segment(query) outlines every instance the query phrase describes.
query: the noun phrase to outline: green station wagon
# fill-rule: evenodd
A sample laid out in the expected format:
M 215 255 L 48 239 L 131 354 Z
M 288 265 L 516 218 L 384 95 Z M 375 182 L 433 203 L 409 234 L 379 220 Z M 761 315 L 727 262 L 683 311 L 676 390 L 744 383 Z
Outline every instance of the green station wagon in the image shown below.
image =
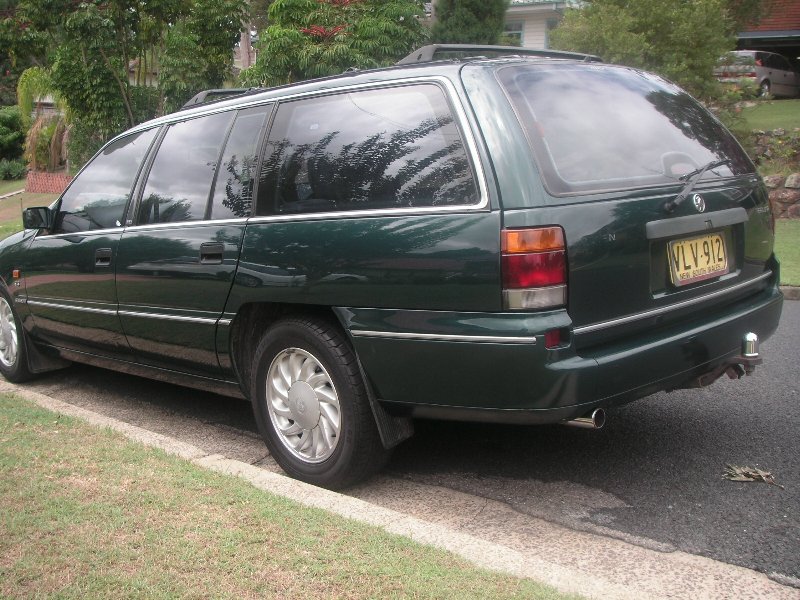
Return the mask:
M 775 332 L 780 316 L 779 266 L 773 253 L 774 223 L 764 185 L 741 147 L 717 120 L 682 90 L 655 75 L 577 55 L 484 49 L 479 55 L 437 47 L 411 56 L 401 65 L 257 91 L 187 109 L 140 125 L 112 140 L 88 163 L 53 206 L 25 210 L 25 230 L 0 243 L 0 372 L 15 383 L 77 361 L 249 399 L 268 449 L 287 474 L 334 489 L 362 480 L 383 466 L 391 448 L 413 434 L 413 418 L 603 426 L 604 410 L 663 390 L 708 385 L 723 374 L 739 378 L 760 363 L 758 343 Z M 455 55 L 439 61 L 442 49 Z

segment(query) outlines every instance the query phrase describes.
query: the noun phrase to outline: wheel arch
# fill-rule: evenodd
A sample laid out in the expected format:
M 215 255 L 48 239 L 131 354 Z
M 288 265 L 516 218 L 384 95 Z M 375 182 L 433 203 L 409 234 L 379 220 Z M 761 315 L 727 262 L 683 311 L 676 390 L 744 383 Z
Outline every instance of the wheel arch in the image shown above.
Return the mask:
M 386 449 L 390 449 L 413 435 L 413 425 L 410 418 L 394 416 L 388 413 L 375 396 L 369 378 L 362 365 L 348 329 L 344 323 L 341 311 L 334 307 L 321 305 L 307 305 L 280 303 L 256 303 L 242 305 L 231 323 L 231 331 L 229 340 L 232 365 L 241 389 L 245 396 L 250 397 L 249 383 L 252 375 L 252 364 L 249 358 L 253 356 L 264 333 L 273 324 L 288 317 L 308 317 L 325 321 L 337 327 L 343 333 L 356 357 L 382 443 Z

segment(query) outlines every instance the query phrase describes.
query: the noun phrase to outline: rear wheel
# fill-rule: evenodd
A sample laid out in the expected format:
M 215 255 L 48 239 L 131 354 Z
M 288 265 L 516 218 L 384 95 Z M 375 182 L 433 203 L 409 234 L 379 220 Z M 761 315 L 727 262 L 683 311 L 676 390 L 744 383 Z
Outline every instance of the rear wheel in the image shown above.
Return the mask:
M 274 459 L 291 476 L 309 483 L 333 489 L 343 488 L 369 477 L 382 467 L 389 454 L 382 446 L 355 356 L 343 334 L 335 324 L 320 319 L 294 318 L 279 321 L 265 333 L 255 353 L 251 390 L 252 403 L 259 429 Z
M 16 383 L 31 379 L 32 375 L 28 368 L 22 329 L 8 297 L 5 292 L 0 292 L 0 372 L 8 381 Z
M 769 80 L 764 80 L 760 85 L 759 92 L 759 96 L 763 98 L 769 96 L 771 92 L 771 85 Z

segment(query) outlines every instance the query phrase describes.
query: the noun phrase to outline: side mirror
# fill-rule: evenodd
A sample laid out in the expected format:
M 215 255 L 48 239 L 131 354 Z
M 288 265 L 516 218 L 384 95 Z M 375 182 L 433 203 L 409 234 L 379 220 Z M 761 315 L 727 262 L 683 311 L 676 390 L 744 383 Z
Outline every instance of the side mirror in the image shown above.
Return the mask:
M 31 207 L 24 210 L 22 215 L 23 225 L 25 229 L 51 229 L 54 223 L 54 212 L 48 207 Z

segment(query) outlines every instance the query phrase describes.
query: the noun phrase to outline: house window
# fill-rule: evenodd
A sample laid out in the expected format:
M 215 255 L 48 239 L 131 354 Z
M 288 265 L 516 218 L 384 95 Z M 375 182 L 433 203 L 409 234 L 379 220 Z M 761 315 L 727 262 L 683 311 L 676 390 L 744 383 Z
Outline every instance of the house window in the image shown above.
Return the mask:
M 515 21 L 506 23 L 504 29 L 504 35 L 508 38 L 512 38 L 518 42 L 521 47 L 523 45 L 524 23 L 521 21 Z

